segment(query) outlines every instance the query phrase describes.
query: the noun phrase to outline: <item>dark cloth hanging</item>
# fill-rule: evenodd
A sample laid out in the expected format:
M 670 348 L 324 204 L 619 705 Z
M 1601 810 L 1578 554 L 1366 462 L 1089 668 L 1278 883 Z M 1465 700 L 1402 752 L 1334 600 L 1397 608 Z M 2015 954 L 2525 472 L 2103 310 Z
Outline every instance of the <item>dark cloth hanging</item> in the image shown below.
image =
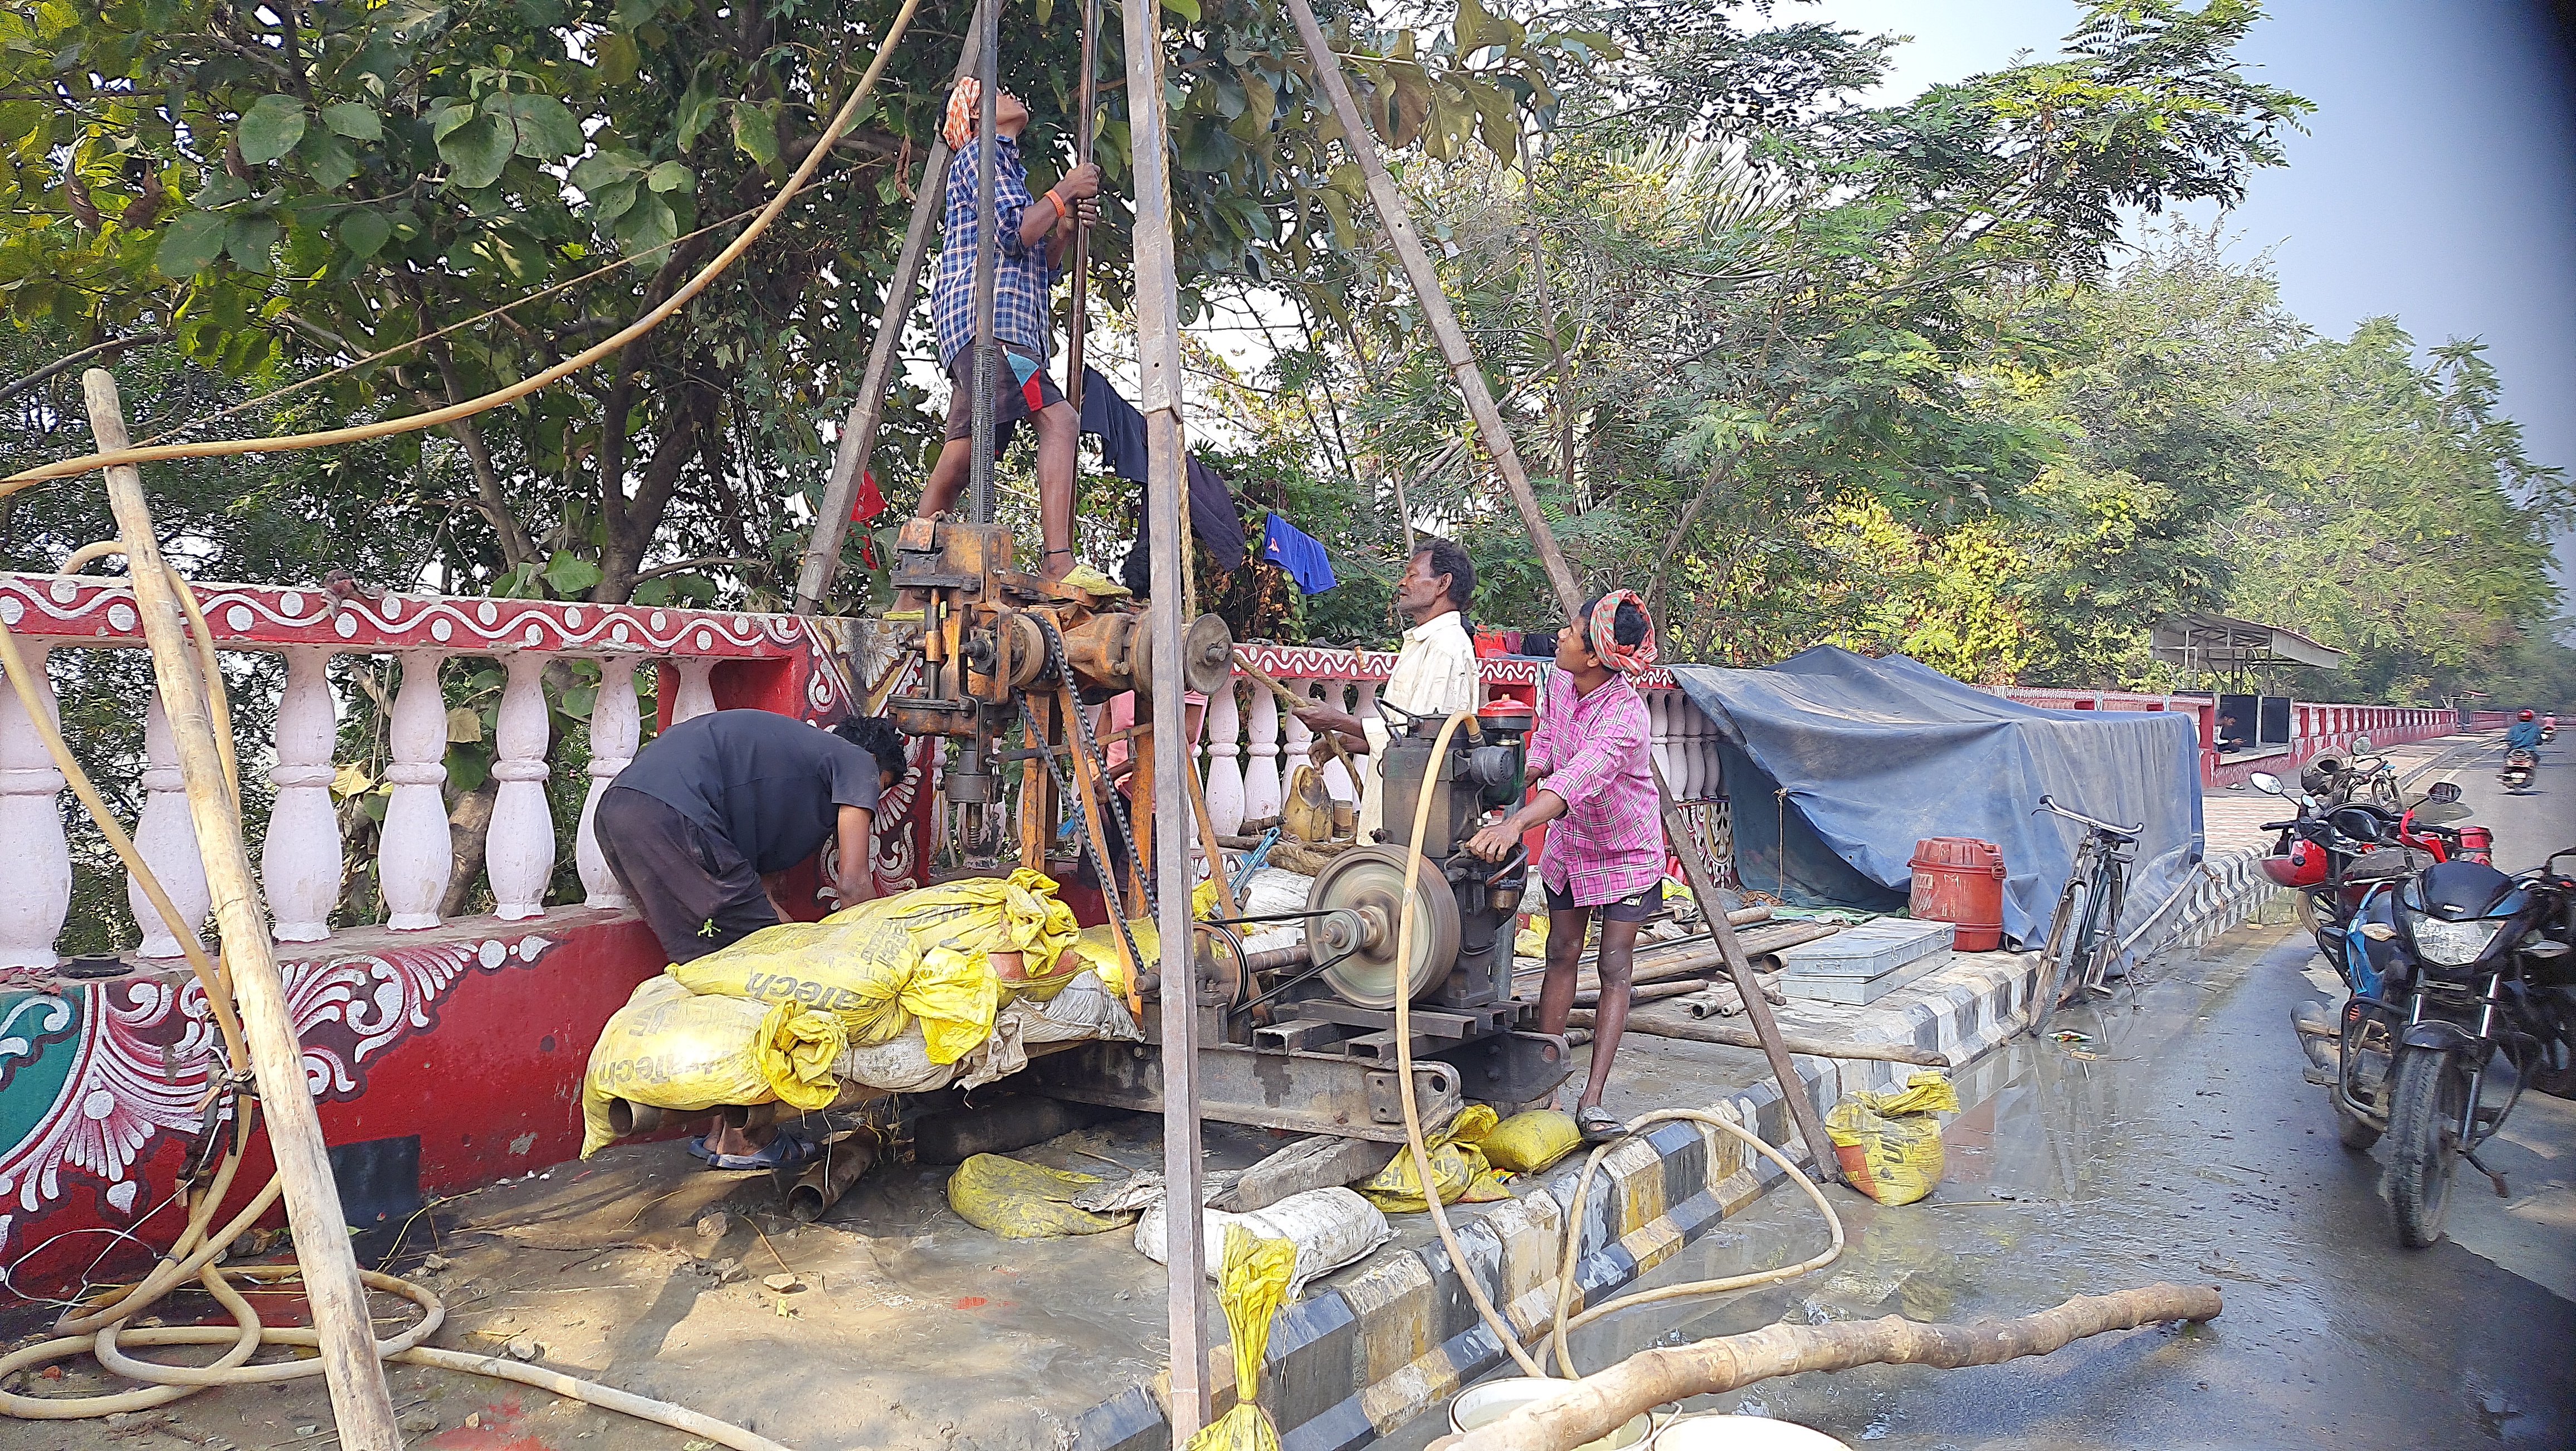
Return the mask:
M 1144 416 L 1113 389 L 1096 369 L 1085 367 L 1081 411 L 1081 432 L 1100 439 L 1105 463 L 1115 476 L 1142 484 L 1148 476 L 1148 456 Z
M 1193 539 L 1208 551 L 1219 573 L 1231 574 L 1244 567 L 1247 543 L 1238 508 L 1225 479 L 1193 456 L 1187 460 L 1188 500 Z M 1150 596 L 1149 531 L 1143 499 L 1139 497 L 1137 538 L 1122 570 L 1121 583 L 1139 596 Z
M 1143 485 L 1150 473 L 1144 416 L 1096 371 L 1085 367 L 1081 419 L 1082 432 L 1100 439 L 1105 463 L 1113 475 Z M 1244 567 L 1247 545 L 1239 510 L 1224 478 L 1192 456 L 1187 462 L 1188 496 L 1193 537 L 1207 550 L 1221 573 L 1232 573 Z M 1137 540 L 1122 570 L 1122 583 L 1139 596 L 1148 595 L 1147 515 L 1139 496 Z

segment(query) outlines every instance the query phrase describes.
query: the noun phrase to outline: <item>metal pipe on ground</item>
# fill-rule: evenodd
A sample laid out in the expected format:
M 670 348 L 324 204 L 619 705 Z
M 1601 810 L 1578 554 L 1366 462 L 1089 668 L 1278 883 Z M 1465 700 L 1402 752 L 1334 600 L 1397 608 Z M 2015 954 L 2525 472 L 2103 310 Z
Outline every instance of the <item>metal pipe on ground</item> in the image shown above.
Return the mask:
M 1625 1032 L 1734 1047 L 1764 1049 L 1763 1036 L 1754 1027 L 1726 1019 L 1698 1020 L 1673 1003 L 1658 1003 L 1630 1012 Z M 1944 1069 L 1953 1066 L 1944 1054 L 1907 1045 L 1861 1043 L 1781 1034 L 1776 1044 L 1784 1053 L 1847 1059 L 1897 1062 Z M 1591 1013 L 1577 1012 L 1581 1026 L 1591 1026 Z
M 833 1207 L 876 1160 L 881 1146 L 876 1130 L 861 1127 L 823 1140 L 821 1156 L 804 1170 L 785 1196 L 789 1214 L 800 1222 L 812 1222 Z

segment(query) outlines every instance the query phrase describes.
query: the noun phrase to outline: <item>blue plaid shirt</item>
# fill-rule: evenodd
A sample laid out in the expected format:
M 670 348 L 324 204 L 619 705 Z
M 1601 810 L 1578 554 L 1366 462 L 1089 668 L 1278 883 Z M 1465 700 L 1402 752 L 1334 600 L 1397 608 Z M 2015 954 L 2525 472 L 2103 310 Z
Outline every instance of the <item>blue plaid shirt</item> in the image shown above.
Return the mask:
M 996 280 L 995 335 L 998 342 L 1019 346 L 1044 364 L 1051 352 L 1050 293 L 1061 272 L 1048 264 L 1046 241 L 1032 248 L 1019 241 L 1023 213 L 1034 201 L 1017 141 L 1003 136 L 997 143 L 995 202 L 999 239 Z M 980 141 L 971 140 L 953 157 L 946 180 L 943 243 L 931 292 L 934 320 L 943 369 L 952 366 L 974 341 L 974 262 L 977 244 L 977 176 Z

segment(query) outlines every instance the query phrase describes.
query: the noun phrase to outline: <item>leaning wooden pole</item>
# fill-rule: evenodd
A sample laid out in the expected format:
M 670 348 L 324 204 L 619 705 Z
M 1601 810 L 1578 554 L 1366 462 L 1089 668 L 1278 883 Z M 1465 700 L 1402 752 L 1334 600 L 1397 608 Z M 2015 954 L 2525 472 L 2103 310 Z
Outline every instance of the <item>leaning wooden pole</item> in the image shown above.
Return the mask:
M 1730 919 L 1728 907 L 1671 794 L 1659 766 L 1650 760 L 1663 826 L 1671 849 L 1680 861 L 1702 917 L 1706 921 L 1775 1078 L 1784 1101 L 1815 1162 L 1819 1181 L 1839 1182 L 1839 1162 Z
M 856 492 L 880 430 L 905 327 L 919 294 L 919 281 L 931 237 L 943 213 L 946 178 L 952 154 L 942 134 L 935 136 L 917 187 L 905 237 L 889 282 L 865 373 L 837 441 L 832 471 L 826 483 L 801 568 L 793 607 L 796 614 L 813 614 L 831 586 L 846 538 Z M 981 21 L 970 27 L 954 79 L 972 75 L 980 57 Z
M 1946 1369 L 1999 1364 L 2011 1359 L 2048 1354 L 2080 1338 L 2159 1323 L 2207 1321 L 2223 1312 L 2218 1288 L 2162 1283 L 2100 1296 L 2080 1296 L 2036 1316 L 1959 1325 L 1913 1322 L 1895 1316 L 1818 1326 L 1784 1322 L 1741 1334 L 1639 1352 L 1540 1404 L 1441 1444 L 1459 1451 L 1567 1451 L 1601 1438 L 1648 1408 L 1704 1394 L 1723 1394 L 1764 1379 L 1810 1371 L 1832 1371 L 1879 1363 L 1926 1365 Z
M 1178 788 L 1190 771 L 1182 676 L 1185 581 L 1183 570 L 1186 453 L 1181 414 L 1183 380 L 1174 242 L 1171 213 L 1159 0 L 1122 0 L 1134 205 L 1134 302 L 1149 462 L 1145 498 L 1149 537 L 1153 779 Z M 1195 1046 L 1196 988 L 1190 903 L 1190 801 L 1185 788 L 1148 793 L 1140 783 L 1139 804 L 1150 803 L 1161 957 L 1161 1062 L 1164 1104 L 1172 1443 L 1183 1446 L 1210 1418 L 1205 1304 L 1205 1255 L 1200 1214 L 1202 1166 Z
M 1349 90 L 1337 59 L 1307 0 L 1288 0 L 1288 6 L 1307 52 L 1311 69 L 1327 94 L 1343 133 L 1344 142 L 1362 168 L 1372 203 L 1396 251 L 1405 274 L 1483 440 L 1519 512 L 1567 618 L 1577 617 L 1583 598 L 1581 586 L 1549 530 L 1507 426 L 1448 303 L 1432 264 Z
M 341 1445 L 353 1451 L 398 1451 L 402 1445 L 372 1331 L 370 1315 L 280 973 L 271 951 L 270 927 L 242 835 L 239 806 L 222 762 L 208 692 L 216 684 L 203 678 L 158 542 L 137 469 L 127 466 L 107 469 L 107 495 L 124 545 L 135 600 L 174 742 L 214 905 L 223 959 L 230 973 L 316 1330 Z M 83 375 L 84 392 L 97 444 L 104 451 L 121 451 L 129 444 L 118 392 L 111 374 L 94 368 Z

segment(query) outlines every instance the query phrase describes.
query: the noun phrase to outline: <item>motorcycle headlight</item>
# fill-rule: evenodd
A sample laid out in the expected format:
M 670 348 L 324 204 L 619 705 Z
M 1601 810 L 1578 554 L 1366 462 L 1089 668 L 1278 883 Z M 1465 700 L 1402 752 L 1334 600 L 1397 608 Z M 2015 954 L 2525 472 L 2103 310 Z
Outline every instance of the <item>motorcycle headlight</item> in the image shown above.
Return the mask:
M 2450 967 L 2464 966 L 2475 962 L 2484 954 L 2504 925 L 2501 919 L 2448 921 L 2429 915 L 2411 914 L 2411 931 L 2418 953 L 2427 964 Z

